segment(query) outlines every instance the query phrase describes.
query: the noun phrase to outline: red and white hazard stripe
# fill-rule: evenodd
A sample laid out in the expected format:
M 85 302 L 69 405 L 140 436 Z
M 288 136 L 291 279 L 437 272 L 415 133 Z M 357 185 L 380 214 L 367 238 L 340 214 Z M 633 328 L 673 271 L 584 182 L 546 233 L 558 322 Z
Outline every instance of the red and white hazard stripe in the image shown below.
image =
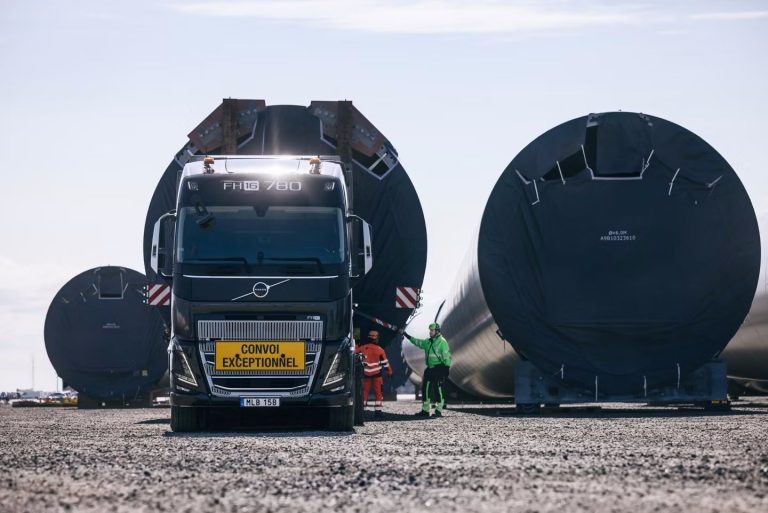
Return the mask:
M 414 287 L 397 287 L 396 290 L 395 304 L 396 308 L 405 308 L 416 309 L 419 301 L 419 289 Z
M 171 299 L 171 289 L 170 285 L 164 284 L 153 284 L 148 287 L 147 298 L 147 304 L 154 306 L 169 306 Z

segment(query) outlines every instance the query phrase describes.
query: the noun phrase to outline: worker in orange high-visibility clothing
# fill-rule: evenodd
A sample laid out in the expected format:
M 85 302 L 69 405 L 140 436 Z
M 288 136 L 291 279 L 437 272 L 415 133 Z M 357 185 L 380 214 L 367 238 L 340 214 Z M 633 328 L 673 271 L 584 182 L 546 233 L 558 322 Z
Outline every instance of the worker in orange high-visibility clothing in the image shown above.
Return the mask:
M 356 346 L 356 352 L 362 353 L 364 361 L 364 367 L 363 388 L 364 404 L 367 408 L 370 389 L 373 387 L 375 397 L 374 410 L 374 416 L 380 416 L 383 412 L 383 394 L 382 390 L 383 380 L 383 372 L 385 371 L 390 378 L 393 373 L 385 352 L 378 344 L 379 340 L 379 334 L 376 330 L 371 330 L 368 335 L 368 340 L 361 345 Z

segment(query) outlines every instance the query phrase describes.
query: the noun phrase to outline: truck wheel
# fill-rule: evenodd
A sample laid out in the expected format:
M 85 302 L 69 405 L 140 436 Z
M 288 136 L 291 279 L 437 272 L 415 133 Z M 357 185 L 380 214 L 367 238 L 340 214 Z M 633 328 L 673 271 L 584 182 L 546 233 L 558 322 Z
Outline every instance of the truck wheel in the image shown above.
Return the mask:
M 735 383 L 729 381 L 727 388 L 727 395 L 731 401 L 738 401 L 743 392 L 743 388 Z
M 362 380 L 363 370 L 362 358 L 356 358 L 355 363 L 355 369 L 353 389 L 354 405 L 354 426 L 364 426 L 364 404 Z
M 365 426 L 364 415 L 364 408 L 362 403 L 356 403 L 354 409 L 354 426 Z
M 197 408 L 185 408 L 178 406 L 171 406 L 171 430 L 175 432 L 191 432 L 200 430 L 201 426 L 200 417 L 200 413 Z
M 354 406 L 354 426 L 364 426 L 364 402 L 358 397 L 356 396 Z
M 348 432 L 354 430 L 354 425 L 355 409 L 354 404 L 350 406 L 346 406 L 329 409 L 329 417 L 328 428 L 332 431 L 341 431 Z

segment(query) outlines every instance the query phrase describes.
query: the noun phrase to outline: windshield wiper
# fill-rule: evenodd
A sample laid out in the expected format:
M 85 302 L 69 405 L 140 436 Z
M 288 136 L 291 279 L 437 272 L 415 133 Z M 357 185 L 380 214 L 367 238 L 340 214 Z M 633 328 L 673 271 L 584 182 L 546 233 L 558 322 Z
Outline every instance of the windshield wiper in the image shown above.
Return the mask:
M 214 226 L 216 220 L 214 216 L 209 212 L 199 196 L 195 195 L 192 199 L 194 206 L 196 212 L 199 217 L 196 221 L 197 225 L 204 229 L 210 228 Z

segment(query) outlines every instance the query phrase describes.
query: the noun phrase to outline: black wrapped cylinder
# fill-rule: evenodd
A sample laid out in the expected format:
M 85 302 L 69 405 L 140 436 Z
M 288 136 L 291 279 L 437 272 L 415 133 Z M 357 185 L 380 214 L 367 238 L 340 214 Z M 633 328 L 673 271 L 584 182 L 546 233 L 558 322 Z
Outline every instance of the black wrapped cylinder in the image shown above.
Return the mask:
M 669 385 L 720 353 L 744 320 L 754 295 L 760 267 L 760 243 L 756 218 L 749 197 L 733 169 L 710 145 L 688 130 L 658 117 L 623 112 L 588 115 L 563 124 L 538 137 L 517 155 L 502 173 L 487 202 L 477 238 L 443 324 L 464 375 L 452 371 L 452 379 L 475 394 L 508 395 L 514 394 L 513 363 L 521 356 L 566 385 L 612 395 L 640 394 L 644 389 Z M 477 333 L 498 331 L 511 347 L 505 346 L 498 334 L 491 343 Z M 473 321 L 456 322 L 474 311 Z M 481 343 L 496 349 L 477 350 Z
M 143 274 L 130 269 L 106 266 L 85 271 L 68 281 L 55 296 L 47 312 L 44 331 L 46 349 L 51 363 L 64 384 L 93 399 L 127 401 L 157 388 L 167 372 L 167 341 L 158 307 L 146 305 L 144 288 L 147 282 Z

